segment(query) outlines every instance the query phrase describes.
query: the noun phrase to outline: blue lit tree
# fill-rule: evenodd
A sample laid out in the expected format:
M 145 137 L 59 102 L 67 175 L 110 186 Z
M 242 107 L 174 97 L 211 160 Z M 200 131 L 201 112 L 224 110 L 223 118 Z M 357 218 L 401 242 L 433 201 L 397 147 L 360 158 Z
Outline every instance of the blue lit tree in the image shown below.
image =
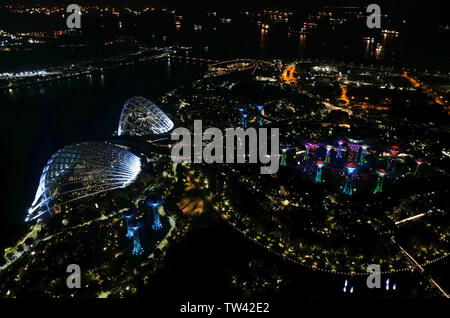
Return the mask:
M 338 146 L 339 144 L 336 156 L 336 158 L 342 158 L 342 152 L 341 154 L 342 146 L 344 142 L 343 140 L 338 140 Z
M 241 114 L 243 123 L 242 127 L 243 129 L 247 129 L 247 120 L 248 114 L 244 113 Z
M 257 124 L 258 126 L 262 126 L 263 125 L 262 116 L 262 111 L 264 107 L 263 105 L 256 105 L 257 111 Z
M 367 145 L 362 145 L 361 148 L 362 150 L 361 151 L 359 163 L 360 166 L 364 165 L 365 161 L 365 153 L 369 146 Z
M 163 203 L 159 200 L 147 200 L 147 204 L 152 207 L 154 219 L 152 227 L 155 230 L 157 230 L 162 228 L 162 224 L 160 218 L 159 208 L 162 204 Z
M 280 165 L 282 166 L 286 166 L 287 162 L 286 159 L 286 154 L 288 150 L 293 149 L 290 147 L 283 147 L 281 150 L 281 158 Z
M 132 250 L 133 255 L 139 255 L 143 253 L 144 251 L 144 249 L 142 247 L 139 236 L 139 232 L 138 231 L 140 227 L 140 225 L 137 225 L 132 228 L 133 232 L 133 252 Z
M 386 173 L 387 172 L 383 169 L 379 169 L 377 172 L 378 176 L 376 188 L 375 187 L 374 193 L 379 193 L 383 192 L 383 183 L 384 177 Z
M 330 155 L 332 147 L 331 145 L 327 145 L 326 148 L 327 152 L 326 150 L 326 157 L 324 162 L 325 164 L 330 163 Z
M 135 216 L 131 214 L 132 215 L 124 215 L 125 221 L 126 219 L 127 228 L 127 232 L 126 237 L 128 238 L 132 238 L 134 234 L 133 228 L 130 223 L 130 220 Z
M 244 112 L 245 111 L 244 108 L 240 108 L 242 107 L 236 109 L 238 110 L 240 114 L 239 118 L 238 125 L 242 127 L 244 124 L 243 118 L 242 115 Z
M 317 169 L 315 182 L 317 183 L 321 183 L 322 181 L 322 171 L 324 164 L 324 162 L 322 161 L 317 161 Z
M 343 191 L 344 194 L 351 195 L 353 194 L 353 184 L 352 180 L 353 178 L 353 174 L 357 167 L 357 165 L 353 163 L 348 163 L 346 166 L 348 173 L 347 171 L 347 176 L 345 185 Z

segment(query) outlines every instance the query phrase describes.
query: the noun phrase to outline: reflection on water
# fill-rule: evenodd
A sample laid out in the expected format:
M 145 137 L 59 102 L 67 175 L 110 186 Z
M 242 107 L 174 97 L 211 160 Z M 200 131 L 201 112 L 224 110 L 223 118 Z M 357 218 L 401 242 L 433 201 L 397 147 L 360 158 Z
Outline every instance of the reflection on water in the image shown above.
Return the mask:
M 379 62 L 386 62 L 388 63 L 395 62 L 395 57 L 399 55 L 398 52 L 399 43 L 398 34 L 392 34 L 382 33 L 380 41 L 376 38 L 372 37 L 363 37 L 363 43 L 364 59 L 371 61 L 375 60 Z
M 168 77 L 170 76 L 171 70 L 171 60 L 169 57 L 167 60 L 166 75 Z
M 260 57 L 262 58 L 267 57 L 267 50 L 268 34 L 268 30 L 263 28 L 261 29 L 260 38 L 260 46 L 259 44 L 260 50 Z
M 300 34 L 298 48 L 298 56 L 302 58 L 306 56 L 306 34 Z

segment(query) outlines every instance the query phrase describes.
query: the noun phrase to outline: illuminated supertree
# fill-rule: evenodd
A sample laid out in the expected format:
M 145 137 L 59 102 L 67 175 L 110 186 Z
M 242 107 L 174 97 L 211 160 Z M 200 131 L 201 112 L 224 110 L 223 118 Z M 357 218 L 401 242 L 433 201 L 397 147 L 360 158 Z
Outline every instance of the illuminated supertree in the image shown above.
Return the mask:
M 303 160 L 307 160 L 309 155 L 310 147 L 310 145 L 309 144 L 305 144 L 306 149 L 305 154 Z
M 240 114 L 239 118 L 238 125 L 243 127 L 244 123 L 242 115 L 244 112 L 244 108 L 240 108 L 242 107 L 236 109 L 238 110 Z
M 316 139 L 312 139 L 306 144 L 307 150 L 305 154 L 304 160 L 307 160 L 307 163 L 304 168 L 306 170 L 311 172 L 315 170 L 316 162 L 316 151 L 319 146 L 318 142 Z
M 397 146 L 392 146 L 390 149 L 390 156 L 387 163 L 386 171 L 388 171 L 391 167 L 395 158 L 397 157 L 400 151 L 399 147 Z
M 152 227 L 155 230 L 157 230 L 162 228 L 162 224 L 160 220 L 160 217 L 159 208 L 162 204 L 162 202 L 157 200 L 152 201 L 150 200 L 146 200 L 147 204 L 152 207 L 154 219 Z
M 387 172 L 383 169 L 379 169 L 377 172 L 378 176 L 376 188 L 375 187 L 374 193 L 379 193 L 383 192 L 383 183 L 384 177 L 386 173 Z
M 359 150 L 361 147 L 361 145 L 353 143 L 348 143 L 348 145 L 350 149 L 350 153 L 349 153 L 347 161 L 349 162 L 356 163 L 358 160 L 358 156 Z
M 423 160 L 421 159 L 417 159 L 416 161 L 417 165 L 414 173 L 415 176 L 418 175 L 420 166 L 423 164 Z
M 326 148 L 327 152 L 326 150 L 326 157 L 324 162 L 327 164 L 330 163 L 330 155 L 332 147 L 331 145 L 327 145 Z
M 344 140 L 338 140 L 337 142 L 339 146 L 338 145 L 337 155 L 336 153 L 336 158 L 342 158 L 342 153 L 341 153 L 343 142 L 344 144 Z
M 361 151 L 359 163 L 360 166 L 364 165 L 365 161 L 365 153 L 369 146 L 365 144 L 361 146 Z
M 353 184 L 352 180 L 353 178 L 353 174 L 357 167 L 358 166 L 354 163 L 350 162 L 349 164 L 348 162 L 346 166 L 347 170 L 347 176 L 345 185 L 343 191 L 343 193 L 348 195 L 352 195 L 353 191 Z
M 247 120 L 248 114 L 244 113 L 241 114 L 242 120 L 242 127 L 243 129 L 247 129 Z
M 125 221 L 126 219 L 127 228 L 127 232 L 126 237 L 128 238 L 132 238 L 134 234 L 132 225 L 130 224 L 130 220 L 135 216 L 131 214 L 132 215 L 124 215 Z
M 286 166 L 286 152 L 291 148 L 287 147 L 285 147 L 281 149 L 281 160 L 280 165 L 282 166 Z
M 263 125 L 262 116 L 262 111 L 264 107 L 263 105 L 256 105 L 257 111 L 257 124 L 258 126 L 262 126 Z
M 309 143 L 310 149 L 313 154 L 314 154 L 316 150 L 319 146 L 318 141 L 315 139 L 311 139 Z
M 313 160 L 315 160 L 315 153 L 317 149 L 319 146 L 318 141 L 315 139 L 311 139 L 307 144 L 309 150 L 308 153 L 309 157 Z
M 140 225 L 137 225 L 132 228 L 133 230 L 133 249 L 132 253 L 135 255 L 139 255 L 143 253 L 144 251 L 144 249 L 142 248 L 139 236 L 139 232 L 138 231 L 140 227 Z
M 321 183 L 322 181 L 322 169 L 325 163 L 322 161 L 317 161 L 317 169 L 315 181 L 317 183 Z

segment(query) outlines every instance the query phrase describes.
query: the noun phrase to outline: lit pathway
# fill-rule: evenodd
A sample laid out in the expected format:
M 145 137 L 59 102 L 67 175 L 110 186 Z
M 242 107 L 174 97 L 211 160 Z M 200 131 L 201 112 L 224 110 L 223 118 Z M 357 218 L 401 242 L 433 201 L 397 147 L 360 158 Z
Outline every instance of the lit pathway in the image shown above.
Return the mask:
M 427 273 L 426 273 L 424 268 L 415 260 L 413 256 L 409 254 L 406 250 L 397 243 L 394 237 L 391 237 L 391 240 L 394 245 L 399 248 L 401 252 L 409 261 L 414 267 L 418 269 L 421 274 L 426 278 L 429 283 L 438 289 L 445 298 L 450 298 L 450 297 L 440 285 Z

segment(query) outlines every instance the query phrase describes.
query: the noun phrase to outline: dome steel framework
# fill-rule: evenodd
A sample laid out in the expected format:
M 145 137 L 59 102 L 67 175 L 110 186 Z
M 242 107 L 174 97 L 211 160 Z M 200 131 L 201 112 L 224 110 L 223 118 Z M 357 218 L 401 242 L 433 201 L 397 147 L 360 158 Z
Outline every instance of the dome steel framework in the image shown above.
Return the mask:
M 25 221 L 30 221 L 37 218 L 45 213 L 58 213 L 63 205 L 67 203 L 108 191 L 125 187 L 133 181 L 141 171 L 141 159 L 131 152 L 117 146 L 103 142 L 81 142 L 66 146 L 55 153 L 44 167 L 34 201 L 29 209 Z
M 118 131 L 118 135 L 131 135 L 140 136 L 152 134 L 161 134 L 170 131 L 174 126 L 174 124 L 170 118 L 158 107 L 153 103 L 143 97 L 132 97 L 125 103 L 120 117 Z

